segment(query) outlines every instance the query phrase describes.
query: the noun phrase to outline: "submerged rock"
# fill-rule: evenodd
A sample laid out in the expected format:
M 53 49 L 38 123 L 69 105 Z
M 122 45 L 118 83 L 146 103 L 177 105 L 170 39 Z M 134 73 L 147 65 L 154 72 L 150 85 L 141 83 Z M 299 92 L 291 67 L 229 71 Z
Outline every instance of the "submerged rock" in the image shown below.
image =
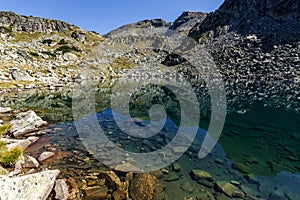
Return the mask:
M 150 174 L 148 173 L 144 174 L 137 174 L 134 178 L 130 185 L 130 194 L 133 200 L 152 200 L 153 198 L 155 186 L 156 178 Z
M 245 194 L 238 188 L 229 182 L 223 181 L 217 181 L 216 184 L 217 189 L 219 190 L 228 196 L 232 198 L 244 198 L 245 196 Z
M 56 178 L 60 172 L 59 170 L 48 170 L 50 171 L 45 171 L 38 173 L 24 176 L 20 177 L 11 178 L 4 176 L 0 176 L 0 199 L 19 199 L 42 200 L 46 200 L 50 193 L 53 187 Z
M 39 116 L 37 116 L 35 112 L 31 110 L 28 110 L 30 111 L 20 113 L 16 115 L 14 119 L 10 122 L 12 126 L 11 131 L 11 133 L 15 136 L 13 137 L 18 137 L 30 132 L 36 131 L 40 127 L 47 125 L 47 122 L 42 120 Z

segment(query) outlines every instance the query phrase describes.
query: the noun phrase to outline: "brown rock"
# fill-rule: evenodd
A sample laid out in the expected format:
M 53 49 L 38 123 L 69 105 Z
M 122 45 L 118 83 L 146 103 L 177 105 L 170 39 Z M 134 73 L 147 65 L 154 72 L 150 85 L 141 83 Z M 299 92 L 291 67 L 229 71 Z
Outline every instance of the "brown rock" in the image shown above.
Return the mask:
M 129 196 L 128 192 L 129 186 L 129 180 L 125 180 L 123 183 L 120 179 L 113 171 L 107 171 L 109 172 L 105 172 L 104 175 L 108 185 L 115 191 L 114 194 L 114 198 L 120 198 L 124 196 L 127 198 Z
M 96 200 L 106 199 L 108 191 L 108 189 L 109 188 L 100 186 L 96 186 L 94 187 L 86 188 L 85 191 L 85 195 L 86 195 L 84 199 L 85 200 L 91 200 L 98 199 Z
M 71 200 L 75 200 L 80 199 L 79 196 L 79 191 L 78 187 L 76 183 L 76 180 L 73 178 L 71 177 L 67 179 L 67 183 L 69 187 L 70 191 L 69 189 L 69 194 L 68 199 Z
M 133 200 L 152 200 L 153 198 L 155 186 L 156 178 L 149 173 L 144 173 L 146 174 L 137 174 L 134 178 L 130 185 L 130 195 Z

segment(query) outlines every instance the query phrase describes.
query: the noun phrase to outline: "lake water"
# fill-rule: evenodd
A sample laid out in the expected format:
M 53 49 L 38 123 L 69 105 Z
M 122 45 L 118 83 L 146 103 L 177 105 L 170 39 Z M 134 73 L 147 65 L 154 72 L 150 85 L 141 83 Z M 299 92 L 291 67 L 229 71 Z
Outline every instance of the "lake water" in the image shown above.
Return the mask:
M 206 135 L 209 122 L 209 109 L 203 112 L 197 132 L 197 136 L 186 152 L 177 160 L 164 167 L 165 174 L 159 178 L 166 184 L 165 193 L 166 199 L 183 199 L 189 197 L 202 196 L 205 190 L 214 194 L 215 188 L 199 183 L 191 177 L 191 170 L 200 169 L 210 173 L 215 181 L 237 181 L 239 186 L 249 196 L 265 199 L 300 199 L 300 114 L 292 108 L 287 109 L 280 107 L 265 106 L 262 101 L 255 101 L 252 105 L 243 106 L 247 108 L 242 112 L 228 112 L 220 139 L 212 151 L 204 158 L 200 159 L 197 154 Z M 1 95 L 1 106 L 10 106 L 15 109 L 25 110 L 30 109 L 34 110 L 44 119 L 52 124 L 41 138 L 38 143 L 29 148 L 28 152 L 33 155 L 37 155 L 46 149 L 58 152 L 56 158 L 45 163 L 42 168 L 58 168 L 62 170 L 62 176 L 74 176 L 84 179 L 87 174 L 94 170 L 106 170 L 108 166 L 116 164 L 123 159 L 130 159 L 113 151 L 113 147 L 102 145 L 99 139 L 99 144 L 86 145 L 82 141 L 92 135 L 97 137 L 99 126 L 103 131 L 106 138 L 114 144 L 129 152 L 140 153 L 147 153 L 156 151 L 167 145 L 175 136 L 178 131 L 181 117 L 176 99 L 172 97 L 168 99 L 164 98 L 165 94 L 158 93 L 156 98 L 149 103 L 166 103 L 168 117 L 163 128 L 157 135 L 147 138 L 135 138 L 121 131 L 112 114 L 119 115 L 127 125 L 131 123 L 140 126 L 147 126 L 150 122 L 146 110 L 150 108 L 146 98 L 137 97 L 131 104 L 133 120 L 111 109 L 110 99 L 113 82 L 98 84 L 95 94 L 95 112 L 83 117 L 88 121 L 94 121 L 86 127 L 88 131 L 78 134 L 78 128 L 74 122 L 72 106 L 72 99 L 74 95 L 70 89 L 46 90 L 33 90 Z M 171 155 L 160 155 L 158 162 L 172 162 Z M 180 164 L 181 172 L 175 172 L 172 168 L 173 163 Z M 226 196 L 214 195 L 218 199 L 226 199 Z M 193 127 L 186 127 L 185 131 L 189 131 Z M 101 154 L 97 154 L 97 147 Z M 136 97 L 142 94 L 137 92 Z M 75 121 L 84 121 L 82 118 Z M 94 123 L 96 118 L 98 125 Z M 112 158 L 112 151 L 115 155 Z

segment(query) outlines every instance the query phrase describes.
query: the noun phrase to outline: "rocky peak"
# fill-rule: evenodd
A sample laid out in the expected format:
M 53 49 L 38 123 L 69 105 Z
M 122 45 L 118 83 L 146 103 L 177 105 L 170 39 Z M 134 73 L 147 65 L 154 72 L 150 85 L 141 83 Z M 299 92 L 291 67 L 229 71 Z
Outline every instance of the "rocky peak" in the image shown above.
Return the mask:
M 216 37 L 230 31 L 234 31 L 244 35 L 251 34 L 255 34 L 259 36 L 275 36 L 276 41 L 285 38 L 299 38 L 300 32 L 300 28 L 299 24 L 300 20 L 300 0 L 225 0 L 218 10 L 209 14 L 205 20 L 191 29 L 189 36 L 197 38 L 204 34 Z
M 167 28 L 171 26 L 171 23 L 166 21 L 162 19 L 154 19 L 150 20 L 144 20 L 137 22 L 125 25 L 112 31 L 105 35 L 105 37 L 111 37 L 111 38 L 123 36 L 129 33 L 131 34 L 129 35 L 138 34 L 142 34 L 143 30 L 143 29 L 151 27 L 160 28 Z
M 38 18 L 39 17 L 25 16 L 19 15 L 12 12 L 0 12 L 0 27 L 8 27 L 14 31 L 36 32 L 46 33 L 55 32 L 63 32 L 70 29 L 74 26 L 62 21 L 46 19 Z
M 207 14 L 205 13 L 199 12 L 195 12 L 185 11 L 173 22 L 170 28 L 170 29 L 180 31 L 187 31 L 197 24 L 198 23 L 200 23 L 206 18 Z
M 167 22 L 162 19 L 153 19 L 151 20 L 145 20 L 134 23 L 128 25 L 128 27 L 133 28 L 141 28 L 149 26 L 158 27 L 169 27 L 171 23 Z

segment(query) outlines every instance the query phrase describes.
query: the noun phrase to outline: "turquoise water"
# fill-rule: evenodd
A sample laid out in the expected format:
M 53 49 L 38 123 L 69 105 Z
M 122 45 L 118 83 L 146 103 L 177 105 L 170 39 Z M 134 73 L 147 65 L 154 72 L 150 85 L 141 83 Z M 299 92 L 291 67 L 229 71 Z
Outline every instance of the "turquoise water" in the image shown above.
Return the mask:
M 266 199 L 299 199 L 300 175 L 300 114 L 292 109 L 266 107 L 262 102 L 258 101 L 248 107 L 246 113 L 228 112 L 221 137 L 211 153 L 203 159 L 198 159 L 198 152 L 205 136 L 209 121 L 209 115 L 202 115 L 196 139 L 187 151 L 175 162 L 181 166 L 181 172 L 174 172 L 171 164 L 164 169 L 169 172 L 160 177 L 166 185 L 165 194 L 167 199 L 183 199 L 189 197 L 201 196 L 204 190 L 214 194 L 215 189 L 201 184 L 194 180 L 190 174 L 192 169 L 200 169 L 209 172 L 216 181 L 237 181 L 242 189 L 249 196 Z M 60 152 L 62 159 L 47 163 L 43 167 L 61 168 L 65 174 L 74 173 L 78 176 L 84 176 L 79 174 L 78 170 L 85 171 L 100 169 L 106 169 L 105 165 L 98 161 L 94 153 L 82 144 L 73 122 L 72 109 L 72 103 L 70 92 L 54 91 L 29 91 L 17 94 L 7 94 L 2 96 L 2 104 L 23 110 L 30 108 L 34 110 L 45 119 L 53 124 L 46 131 L 46 135 L 42 137 L 39 143 L 29 149 L 33 155 L 37 155 L 47 148 Z M 110 87 L 99 89 L 96 95 L 96 109 L 99 122 L 110 141 L 129 151 L 139 153 L 152 152 L 165 146 L 173 139 L 178 130 L 178 123 L 181 119 L 176 107 L 168 111 L 169 117 L 163 130 L 157 135 L 145 140 L 128 136 L 117 127 L 111 114 L 109 98 L 110 94 Z M 141 126 L 149 124 L 148 117 L 144 111 L 147 106 L 140 110 L 133 106 L 132 114 L 137 119 L 133 122 Z M 109 156 L 109 151 L 105 159 Z

